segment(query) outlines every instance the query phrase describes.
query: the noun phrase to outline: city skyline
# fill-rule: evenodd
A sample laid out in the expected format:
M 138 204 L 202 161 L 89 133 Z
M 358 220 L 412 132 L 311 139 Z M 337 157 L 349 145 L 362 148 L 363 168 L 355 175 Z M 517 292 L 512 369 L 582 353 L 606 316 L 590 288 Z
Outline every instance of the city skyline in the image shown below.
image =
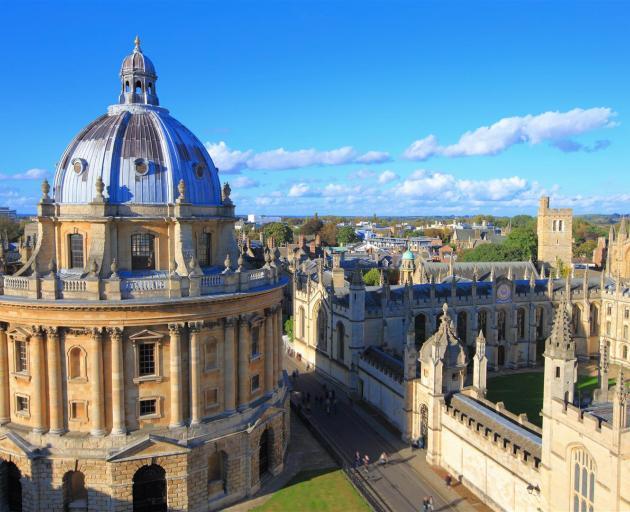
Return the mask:
M 19 20 L 28 14 L 22 5 L 8 7 L 1 36 L 3 60 L 15 77 L 0 84 L 7 122 L 1 127 L 6 146 L 0 157 L 0 203 L 30 214 L 35 210 L 41 179 L 53 177 L 55 163 L 75 133 L 117 100 L 119 69 L 115 66 L 131 48 L 136 32 L 159 71 L 158 93 L 163 106 L 201 138 L 220 170 L 220 180 L 230 182 L 238 213 L 302 215 L 313 214 L 416 216 L 484 213 L 500 215 L 534 212 L 540 195 L 549 194 L 556 205 L 573 207 L 576 213 L 623 213 L 630 194 L 624 186 L 628 160 L 626 116 L 629 76 L 623 58 L 628 9 L 620 3 L 525 3 L 466 5 L 458 3 L 306 3 L 271 2 L 263 9 L 251 2 L 234 5 L 183 3 L 184 9 L 143 14 L 143 27 L 116 23 L 122 3 L 91 6 L 37 4 L 40 13 L 29 32 L 21 30 Z M 88 18 L 96 14 L 103 22 L 84 30 Z M 205 29 L 190 27 L 190 9 Z

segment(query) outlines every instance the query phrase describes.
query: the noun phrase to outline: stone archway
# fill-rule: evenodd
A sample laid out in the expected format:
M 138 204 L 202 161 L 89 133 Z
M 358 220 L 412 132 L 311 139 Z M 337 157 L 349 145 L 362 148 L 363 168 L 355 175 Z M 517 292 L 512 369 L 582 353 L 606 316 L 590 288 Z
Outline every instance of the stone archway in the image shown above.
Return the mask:
M 137 470 L 133 477 L 133 512 L 167 512 L 167 487 L 165 470 L 161 466 L 154 464 L 143 466 Z
M 270 471 L 271 465 L 271 453 L 272 443 L 270 438 L 269 429 L 265 429 L 259 440 L 259 478 L 261 479 Z
M 21 473 L 15 463 L 8 461 L 2 461 L 0 464 L 0 510 L 11 512 L 22 512 L 22 494 Z

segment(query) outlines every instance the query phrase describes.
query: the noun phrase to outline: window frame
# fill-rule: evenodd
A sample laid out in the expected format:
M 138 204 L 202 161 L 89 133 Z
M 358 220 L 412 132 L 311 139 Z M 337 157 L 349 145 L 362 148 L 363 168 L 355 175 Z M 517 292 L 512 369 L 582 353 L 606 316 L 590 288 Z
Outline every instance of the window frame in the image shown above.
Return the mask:
M 79 424 L 83 423 L 85 424 L 90 422 L 89 413 L 89 405 L 87 400 L 70 399 L 68 402 L 68 420 L 72 422 L 79 423 Z M 73 406 L 81 404 L 84 408 L 84 419 L 80 418 L 73 414 Z
M 85 268 L 85 238 L 83 234 L 77 232 L 73 232 L 68 234 L 68 268 L 73 269 L 81 269 Z M 80 264 L 75 265 L 75 255 L 80 249 Z M 74 247 L 73 241 L 78 239 L 79 245 L 78 249 Z M 77 260 L 78 263 L 78 257 Z
M 204 231 L 198 234 L 197 239 L 197 261 L 200 267 L 208 267 L 212 266 L 212 233 Z
M 22 339 L 14 339 L 14 373 L 21 375 L 30 375 L 30 345 L 29 341 Z M 21 347 L 24 349 L 23 368 L 20 362 L 22 361 L 21 353 L 22 351 L 18 348 Z
M 26 418 L 30 418 L 31 415 L 30 410 L 30 396 L 24 393 L 16 392 L 14 395 L 14 411 L 16 416 Z M 26 405 L 24 409 L 18 407 L 21 400 L 24 400 Z
M 262 390 L 260 382 L 260 373 L 256 373 L 251 376 L 250 383 L 250 391 L 252 395 L 259 393 Z M 257 387 L 254 387 L 254 382 L 255 378 L 257 383 Z
M 163 350 L 162 346 L 165 335 L 157 332 L 145 329 L 129 336 L 128 340 L 132 343 L 134 356 L 134 364 L 133 383 L 138 384 L 144 382 L 162 382 L 163 378 L 162 371 L 162 364 Z M 155 347 L 155 375 L 140 375 L 139 370 L 139 345 L 145 343 L 154 343 Z
M 146 396 L 139 396 L 136 401 L 136 416 L 139 422 L 149 420 L 158 419 L 162 417 L 162 400 L 160 396 L 154 395 L 148 395 Z M 141 415 L 141 403 L 149 401 L 153 401 L 155 405 L 155 409 L 152 413 Z
M 156 255 L 156 240 L 157 236 L 149 232 L 137 232 L 130 235 L 130 244 L 129 248 L 131 261 L 131 269 L 140 271 L 145 270 L 154 270 L 157 268 Z M 150 263 L 145 266 L 138 263 L 144 259 L 147 259 Z

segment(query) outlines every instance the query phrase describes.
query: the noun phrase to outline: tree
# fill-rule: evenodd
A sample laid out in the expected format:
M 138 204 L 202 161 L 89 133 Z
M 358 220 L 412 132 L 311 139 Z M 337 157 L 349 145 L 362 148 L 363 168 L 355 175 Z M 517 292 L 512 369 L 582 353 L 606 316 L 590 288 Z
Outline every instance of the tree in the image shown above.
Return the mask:
M 284 330 L 287 335 L 288 336 L 290 341 L 293 342 L 294 338 L 294 329 L 293 316 L 291 316 L 285 321 L 284 326 Z
M 4 236 L 5 231 L 10 242 L 17 241 L 22 234 L 24 229 L 24 224 L 27 222 L 17 222 L 13 220 L 6 217 L 0 217 L 0 235 Z
M 332 222 L 327 222 L 329 223 L 324 224 L 319 233 L 321 240 L 325 245 L 330 246 L 335 246 L 337 242 L 337 229 L 336 224 Z
M 505 251 L 505 255 L 508 261 L 525 261 L 530 260 L 535 261 L 537 254 L 537 248 L 538 242 L 536 233 L 533 228 L 517 227 L 511 231 L 502 245 Z
M 581 257 L 591 257 L 593 254 L 593 252 L 597 246 L 597 242 L 594 240 L 588 240 L 577 246 L 574 252 L 576 256 Z
M 527 228 L 532 230 L 536 230 L 536 219 L 529 215 L 517 215 L 512 217 L 510 221 L 512 228 Z
M 366 272 L 363 276 L 363 280 L 366 286 L 376 286 L 380 284 L 380 271 L 376 268 L 372 268 Z
M 314 217 L 310 219 L 307 218 L 303 225 L 300 228 L 300 233 L 304 235 L 314 235 L 318 233 L 322 230 L 324 224 L 318 217 L 317 213 L 315 213 Z
M 265 225 L 263 231 L 265 238 L 273 237 L 276 245 L 283 245 L 289 243 L 293 241 L 293 232 L 288 224 L 280 222 L 273 222 Z
M 346 245 L 358 241 L 358 237 L 355 232 L 354 228 L 351 226 L 342 226 L 337 232 L 337 243 L 341 245 Z
M 481 244 L 473 249 L 465 250 L 458 258 L 459 261 L 468 262 L 492 262 L 505 261 L 507 260 L 504 248 L 502 244 Z

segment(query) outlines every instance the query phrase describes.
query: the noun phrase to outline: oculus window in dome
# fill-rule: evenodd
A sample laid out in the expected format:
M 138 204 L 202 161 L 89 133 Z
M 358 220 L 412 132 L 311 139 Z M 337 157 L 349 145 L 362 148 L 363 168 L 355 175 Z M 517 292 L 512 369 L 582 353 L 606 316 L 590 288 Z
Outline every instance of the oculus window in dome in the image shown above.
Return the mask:
M 221 206 L 221 192 L 218 171 L 205 147 L 193 133 L 171 116 L 168 110 L 160 106 L 156 89 L 157 75 L 154 64 L 140 49 L 140 40 L 136 38 L 134 50 L 123 61 L 120 70 L 120 92 L 118 104 L 110 106 L 106 113 L 83 128 L 67 147 L 56 169 L 53 193 L 56 203 L 83 204 L 92 202 L 97 179 L 103 179 L 105 197 L 110 204 L 160 204 L 175 203 L 178 196 L 177 185 L 183 180 L 186 191 L 186 202 L 203 206 Z

